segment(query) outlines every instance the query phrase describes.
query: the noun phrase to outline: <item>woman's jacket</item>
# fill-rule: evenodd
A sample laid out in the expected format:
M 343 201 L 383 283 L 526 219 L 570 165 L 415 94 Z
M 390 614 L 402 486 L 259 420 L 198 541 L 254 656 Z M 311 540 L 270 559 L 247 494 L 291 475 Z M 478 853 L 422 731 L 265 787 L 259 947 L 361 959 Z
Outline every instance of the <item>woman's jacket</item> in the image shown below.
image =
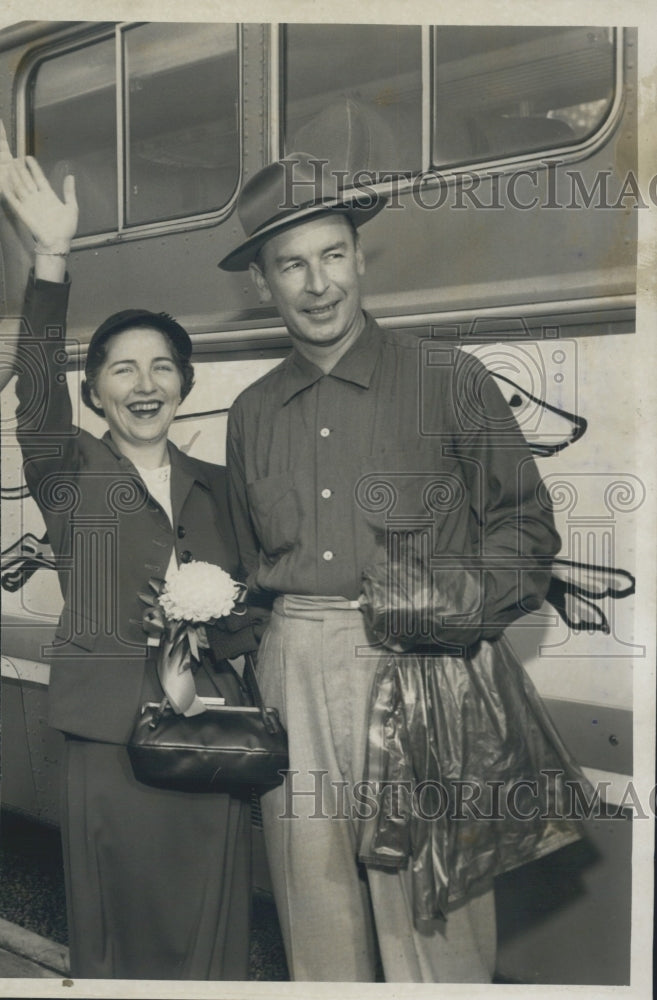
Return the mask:
M 217 564 L 235 577 L 239 571 L 239 560 L 228 511 L 224 468 L 191 458 L 170 443 L 173 526 L 157 501 L 151 497 L 132 463 L 116 449 L 108 431 L 101 440 L 75 425 L 66 380 L 65 328 L 69 286 L 36 279 L 30 275 L 18 354 L 17 437 L 22 450 L 26 483 L 43 516 L 55 558 L 64 604 L 52 647 L 43 649 L 43 659 L 50 661 L 49 724 L 56 728 L 85 738 L 122 743 L 128 739 L 141 701 L 162 698 L 153 670 L 147 669 L 147 637 L 142 625 L 144 606 L 137 593 L 147 591 L 149 578 L 164 578 L 173 545 L 179 563 L 197 559 Z M 250 627 L 240 625 L 240 631 L 208 635 L 219 656 L 231 656 L 256 647 Z M 205 693 L 199 673 L 199 693 Z

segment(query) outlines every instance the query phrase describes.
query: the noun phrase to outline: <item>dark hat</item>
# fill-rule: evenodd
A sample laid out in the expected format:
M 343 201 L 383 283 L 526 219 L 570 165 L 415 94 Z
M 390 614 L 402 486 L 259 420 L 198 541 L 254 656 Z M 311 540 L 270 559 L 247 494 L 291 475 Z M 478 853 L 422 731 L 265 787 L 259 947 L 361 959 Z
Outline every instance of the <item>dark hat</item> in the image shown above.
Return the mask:
M 255 174 L 245 185 L 238 199 L 237 210 L 247 239 L 220 261 L 219 267 L 228 271 L 246 270 L 263 244 L 270 238 L 283 230 L 329 210 L 344 212 L 357 227 L 372 218 L 384 207 L 386 199 L 369 188 L 341 190 L 338 183 L 340 175 L 331 171 L 326 161 L 298 151 L 270 164 Z
M 192 351 L 192 342 L 186 330 L 176 321 L 165 313 L 155 313 L 145 309 L 127 309 L 109 316 L 95 331 L 89 343 L 86 356 L 85 367 L 86 372 L 103 344 L 111 337 L 133 327 L 152 328 L 164 333 L 173 343 L 182 357 L 186 360 L 190 358 Z

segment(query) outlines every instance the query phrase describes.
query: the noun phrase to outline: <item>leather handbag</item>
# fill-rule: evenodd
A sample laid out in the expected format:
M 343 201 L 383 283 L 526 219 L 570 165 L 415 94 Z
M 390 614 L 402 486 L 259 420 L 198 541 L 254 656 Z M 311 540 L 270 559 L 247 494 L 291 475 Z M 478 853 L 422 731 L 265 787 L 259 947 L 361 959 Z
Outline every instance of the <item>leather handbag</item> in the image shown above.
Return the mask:
M 241 705 L 215 704 L 216 699 L 209 699 L 205 711 L 190 717 L 177 714 L 165 698 L 161 703 L 148 702 L 143 705 L 127 747 L 135 777 L 141 782 L 155 787 L 196 792 L 242 792 L 250 786 L 263 792 L 282 783 L 288 764 L 287 734 L 275 709 L 265 707 L 259 688 L 251 655 L 247 653 L 241 686 L 251 704 Z

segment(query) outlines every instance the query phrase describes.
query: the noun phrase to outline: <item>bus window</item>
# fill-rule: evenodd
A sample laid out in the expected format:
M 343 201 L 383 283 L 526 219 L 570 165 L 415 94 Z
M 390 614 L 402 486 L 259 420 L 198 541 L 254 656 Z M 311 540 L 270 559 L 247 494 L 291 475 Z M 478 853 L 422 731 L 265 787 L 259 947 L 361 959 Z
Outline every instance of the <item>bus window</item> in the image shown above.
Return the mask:
M 282 96 L 282 144 L 284 152 L 303 151 L 328 160 L 334 168 L 347 170 L 347 184 L 359 170 L 379 173 L 414 173 L 422 170 L 422 55 L 420 26 L 288 24 L 282 32 L 283 91 Z
M 198 214 L 219 209 L 228 202 L 237 185 L 239 173 L 237 34 L 234 26 L 161 24 L 149 23 L 125 31 L 125 83 L 127 148 L 126 213 L 128 225 Z
M 150 23 L 120 28 L 115 34 L 42 59 L 32 71 L 28 93 L 29 145 L 57 186 L 66 172 L 75 172 L 81 211 L 79 235 L 118 234 L 140 226 L 215 212 L 227 205 L 238 186 L 240 163 L 238 42 L 237 25 Z M 117 60 L 120 67 L 120 98 L 117 102 Z
M 75 170 L 80 204 L 80 236 L 116 230 L 118 226 L 117 200 L 115 59 L 114 40 L 112 36 L 43 60 L 31 78 L 29 93 L 31 109 L 28 149 L 39 161 L 54 186 L 61 190 L 61 181 L 66 173 Z
M 615 42 L 613 29 L 596 27 L 471 27 L 449 26 L 434 28 L 433 163 L 435 167 L 472 163 L 558 148 L 582 142 L 599 128 L 610 110 L 614 97 Z

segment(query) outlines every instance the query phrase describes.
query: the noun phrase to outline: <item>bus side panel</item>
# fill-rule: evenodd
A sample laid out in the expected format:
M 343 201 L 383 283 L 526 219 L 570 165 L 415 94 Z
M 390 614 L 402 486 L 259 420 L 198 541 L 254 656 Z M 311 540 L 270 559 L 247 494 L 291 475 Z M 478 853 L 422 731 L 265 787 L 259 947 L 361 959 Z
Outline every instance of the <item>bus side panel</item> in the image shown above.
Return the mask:
M 362 231 L 369 267 L 365 286 L 367 306 L 377 315 L 408 317 L 460 309 L 501 308 L 525 303 L 579 301 L 602 296 L 608 299 L 635 293 L 636 200 L 626 186 L 636 157 L 635 31 L 625 32 L 626 86 L 616 127 L 597 151 L 550 169 L 543 158 L 525 163 L 523 176 L 508 165 L 484 170 L 481 179 L 467 171 L 462 182 L 413 183 L 412 189 L 392 194 L 388 208 Z M 75 250 L 69 268 L 81 290 L 71 303 L 70 336 L 85 343 L 102 317 L 118 309 L 136 306 L 164 309 L 179 318 L 194 333 L 228 333 L 256 325 L 279 325 L 271 309 L 260 305 L 248 274 L 226 274 L 216 264 L 243 235 L 234 205 L 229 215 L 218 224 L 176 232 L 165 233 Z M 270 108 L 267 94 L 270 54 L 267 25 L 243 25 L 242 41 L 243 109 L 242 150 L 242 184 L 269 159 Z M 12 74 L 25 50 L 0 53 L 0 78 L 5 94 L 11 94 Z M 20 296 L 21 279 L 11 277 L 13 305 Z

